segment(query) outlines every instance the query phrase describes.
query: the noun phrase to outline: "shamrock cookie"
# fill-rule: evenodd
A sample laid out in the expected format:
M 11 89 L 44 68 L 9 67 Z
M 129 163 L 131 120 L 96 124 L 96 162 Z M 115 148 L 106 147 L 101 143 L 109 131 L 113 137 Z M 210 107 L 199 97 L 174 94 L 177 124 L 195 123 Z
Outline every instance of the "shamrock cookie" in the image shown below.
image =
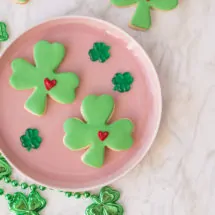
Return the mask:
M 133 139 L 131 135 L 133 128 L 133 124 L 130 120 L 126 119 L 121 119 L 111 124 L 107 124 L 108 120 L 111 116 L 114 109 L 114 102 L 113 98 L 109 95 L 102 95 L 100 96 L 90 95 L 85 97 L 82 103 L 81 112 L 86 122 L 81 121 L 80 119 L 74 118 L 67 119 L 64 125 L 64 129 L 65 133 L 64 142 L 65 146 L 72 150 L 80 150 L 88 148 L 87 152 L 82 156 L 82 161 L 86 164 L 90 166 L 99 168 L 103 165 L 105 153 L 105 147 L 109 148 L 116 151 L 125 150 L 129 149 L 133 143 Z
M 124 7 L 129 6 L 134 4 L 137 5 L 137 8 L 130 23 L 130 26 L 135 29 L 142 30 L 149 29 L 151 26 L 151 19 L 150 10 L 151 8 L 163 10 L 171 10 L 175 8 L 178 4 L 178 0 L 111 0 L 111 2 L 115 5 L 120 7 Z
M 32 113 L 36 115 L 43 115 L 46 109 L 47 95 L 48 95 L 56 101 L 63 104 L 67 104 L 72 103 L 75 98 L 75 90 L 79 84 L 79 79 L 76 74 L 70 72 L 58 73 L 54 72 L 62 61 L 65 55 L 65 49 L 63 45 L 59 43 L 50 43 L 46 41 L 39 41 L 34 47 L 34 56 L 36 67 L 25 60 L 20 58 L 16 59 L 12 62 L 12 67 L 13 73 L 10 79 L 11 86 L 18 90 L 34 89 L 33 93 L 28 99 L 25 104 L 25 108 Z

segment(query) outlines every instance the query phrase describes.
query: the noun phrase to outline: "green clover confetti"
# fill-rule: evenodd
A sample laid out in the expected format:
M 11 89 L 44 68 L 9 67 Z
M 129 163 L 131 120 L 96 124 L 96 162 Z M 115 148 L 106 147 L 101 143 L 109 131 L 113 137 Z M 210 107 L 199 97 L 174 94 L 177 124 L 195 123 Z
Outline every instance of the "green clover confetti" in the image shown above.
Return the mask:
M 120 7 L 124 7 L 128 6 L 137 5 L 136 11 L 134 14 L 130 23 L 131 27 L 133 27 L 139 29 L 149 29 L 151 26 L 151 17 L 150 10 L 151 8 L 155 9 L 164 10 L 171 10 L 175 8 L 178 4 L 178 0 L 111 0 L 112 4 L 113 4 Z
M 86 211 L 85 212 L 86 215 L 123 215 L 124 211 L 122 206 L 116 202 L 118 201 L 120 197 L 120 193 L 118 191 L 114 190 L 110 187 L 105 187 L 101 189 L 99 196 L 95 195 L 91 196 L 91 198 L 94 202 L 94 203 L 87 207 Z
M 126 73 L 116 73 L 113 79 L 112 78 L 112 82 L 114 86 L 113 90 L 116 91 L 120 92 L 121 93 L 129 91 L 131 88 L 131 84 L 133 83 L 134 79 L 130 73 L 128 72 L 124 72 Z
M 9 207 L 11 211 L 12 212 L 17 215 L 40 215 L 39 212 L 46 207 L 46 200 L 42 197 L 40 195 L 37 191 L 33 190 L 29 195 L 30 196 L 27 196 L 20 192 L 16 192 L 14 195 L 10 195 L 9 202 Z
M 25 131 L 25 135 L 23 135 L 20 137 L 20 141 L 21 141 L 23 147 L 27 149 L 29 152 L 33 147 L 33 149 L 37 149 L 39 148 L 42 141 L 42 139 L 39 135 L 39 131 L 37 129 L 33 129 L 29 128 Z
M 7 177 L 11 175 L 12 171 L 11 167 L 3 156 L 2 157 L 0 153 L 0 180 L 4 178 L 5 177 Z
M 91 60 L 94 61 L 98 61 L 102 63 L 103 63 L 110 58 L 110 52 L 109 54 L 110 46 L 107 45 L 103 42 L 97 42 L 93 44 L 93 48 L 89 50 L 88 54 L 89 54 Z
M 115 151 L 127 150 L 132 147 L 133 141 L 132 135 L 133 129 L 133 123 L 128 119 L 120 119 L 110 124 L 107 123 L 114 109 L 114 101 L 112 96 L 104 94 L 100 96 L 92 95 L 86 96 L 82 102 L 81 111 L 86 123 L 77 118 L 70 118 L 65 121 L 64 125 L 64 129 L 65 133 L 64 142 L 65 146 L 72 150 L 82 150 L 88 148 L 82 157 L 82 161 L 87 165 L 98 168 L 102 167 L 104 162 L 105 152 L 106 147 Z
M 5 23 L 4 22 L 0 22 L 0 41 L 4 41 L 8 40 L 9 36 L 7 32 L 7 27 Z

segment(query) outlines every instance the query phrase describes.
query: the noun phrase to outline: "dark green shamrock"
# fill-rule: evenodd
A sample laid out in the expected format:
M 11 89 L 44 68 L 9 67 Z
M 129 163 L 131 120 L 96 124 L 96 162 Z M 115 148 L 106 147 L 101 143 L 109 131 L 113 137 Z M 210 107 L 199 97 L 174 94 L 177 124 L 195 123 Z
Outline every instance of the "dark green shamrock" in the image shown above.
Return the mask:
M 5 23 L 4 22 L 0 22 L 0 41 L 4 41 L 8 40 L 9 37 L 7 31 L 7 27 Z
M 0 155 L 0 180 L 3 179 L 3 178 L 11 175 L 12 171 L 11 167 L 8 163 L 5 158 Z
M 9 207 L 11 211 L 12 212 L 17 215 L 39 215 L 39 212 L 46 207 L 46 200 L 40 196 L 40 194 L 36 191 L 34 190 L 27 196 L 20 192 L 16 192 L 14 195 L 13 194 L 9 200 Z
M 37 129 L 33 129 L 29 128 L 25 131 L 25 135 L 22 135 L 20 138 L 23 148 L 24 146 L 29 152 L 33 147 L 33 149 L 37 149 L 39 148 L 42 141 L 42 139 L 39 135 L 39 131 Z
M 102 63 L 103 63 L 110 58 L 110 54 L 109 52 L 110 48 L 111 47 L 102 42 L 97 42 L 93 44 L 93 48 L 89 50 L 88 54 L 89 54 L 91 60 L 94 61 L 98 61 Z
M 118 201 L 120 197 L 120 193 L 118 191 L 114 190 L 110 187 L 105 187 L 101 189 L 99 196 L 95 195 L 91 196 L 91 197 L 94 202 L 94 203 L 87 207 L 86 211 L 85 212 L 86 215 L 123 215 L 124 213 L 123 207 L 119 204 L 116 202 Z
M 121 92 L 121 93 L 129 91 L 131 87 L 131 83 L 132 84 L 134 79 L 133 78 L 129 72 L 124 72 L 126 73 L 116 73 L 113 79 L 112 80 L 112 84 L 113 82 L 114 86 L 113 90 L 116 91 Z

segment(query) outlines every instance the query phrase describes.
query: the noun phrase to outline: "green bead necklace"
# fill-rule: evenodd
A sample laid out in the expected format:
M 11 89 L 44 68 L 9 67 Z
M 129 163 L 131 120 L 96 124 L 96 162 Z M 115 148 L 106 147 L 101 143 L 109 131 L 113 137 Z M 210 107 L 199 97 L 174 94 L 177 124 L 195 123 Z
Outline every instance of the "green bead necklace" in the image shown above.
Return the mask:
M 14 187 L 14 188 L 21 187 L 21 189 L 30 191 L 29 192 L 28 196 L 21 192 L 15 192 L 14 194 L 6 193 L 4 189 L 0 187 L 0 197 L 4 196 L 8 203 L 9 208 L 12 213 L 16 215 L 40 215 L 40 212 L 46 207 L 47 203 L 46 199 L 41 196 L 40 192 L 47 190 L 47 189 L 52 190 L 41 185 L 31 184 L 24 182 L 20 182 L 16 180 L 11 177 L 12 173 L 12 169 L 4 157 L 0 153 L 0 180 L 4 181 L 5 183 Z M 86 191 L 82 193 L 78 192 L 69 192 L 59 191 L 65 194 L 65 196 L 69 198 L 73 197 L 77 199 L 84 198 L 89 198 L 94 202 L 89 206 L 85 209 L 85 215 L 123 215 L 124 211 L 123 207 L 116 202 L 120 199 L 120 193 L 116 190 L 115 190 L 110 187 L 106 186 L 101 189 L 99 195 L 91 194 L 90 192 Z

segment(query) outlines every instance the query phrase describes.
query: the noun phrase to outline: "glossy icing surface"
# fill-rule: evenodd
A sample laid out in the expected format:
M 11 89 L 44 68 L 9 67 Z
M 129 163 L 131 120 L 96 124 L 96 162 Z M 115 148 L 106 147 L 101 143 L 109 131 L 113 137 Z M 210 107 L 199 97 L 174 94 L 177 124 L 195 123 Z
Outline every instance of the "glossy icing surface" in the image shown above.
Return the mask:
M 13 72 L 10 78 L 10 82 L 11 86 L 18 90 L 34 89 L 32 94 L 25 103 L 25 108 L 32 113 L 36 115 L 43 115 L 46 109 L 47 102 L 47 95 L 48 95 L 58 102 L 64 104 L 72 103 L 75 98 L 75 90 L 79 84 L 79 80 L 78 76 L 74 73 L 70 72 L 58 73 L 55 71 L 59 66 L 65 56 L 65 50 L 64 45 L 56 42 L 54 43 L 50 43 L 44 40 L 41 40 L 34 45 L 34 56 L 35 66 L 31 64 L 23 58 L 17 58 L 13 60 L 11 64 Z
M 64 143 L 69 149 L 74 150 L 81 150 L 87 147 L 88 149 L 86 153 L 82 157 L 82 161 L 87 165 L 98 168 L 102 167 L 104 162 L 105 152 L 106 147 L 115 151 L 119 151 L 126 150 L 130 149 L 133 143 L 132 133 L 134 125 L 129 119 L 120 119 L 110 124 L 108 122 L 114 110 L 114 100 L 112 96 L 106 94 L 98 96 L 94 95 L 89 95 L 85 97 L 82 103 L 81 111 L 86 123 L 76 118 L 68 118 L 64 124 L 65 137 L 64 138 Z

